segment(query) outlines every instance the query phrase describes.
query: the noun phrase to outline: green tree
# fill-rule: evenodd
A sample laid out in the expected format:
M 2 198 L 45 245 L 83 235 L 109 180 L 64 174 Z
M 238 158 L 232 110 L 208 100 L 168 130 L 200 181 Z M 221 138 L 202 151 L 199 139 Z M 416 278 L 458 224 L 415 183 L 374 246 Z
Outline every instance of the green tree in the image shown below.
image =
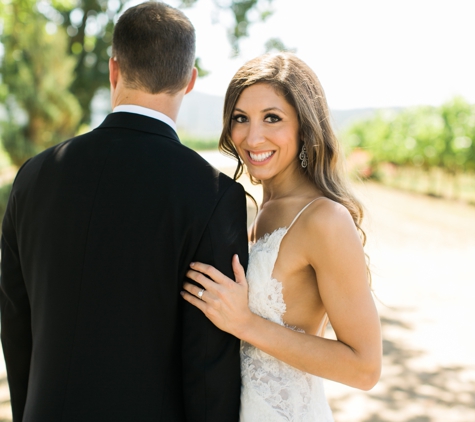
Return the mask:
M 69 36 L 68 43 L 69 54 L 75 58 L 76 64 L 74 71 L 75 77 L 70 89 L 81 105 L 82 112 L 81 123 L 89 123 L 91 118 L 91 103 L 98 89 L 109 87 L 108 70 L 108 62 L 111 52 L 110 47 L 112 39 L 114 20 L 115 16 L 121 11 L 125 4 L 125 0 L 110 1 L 98 0 L 83 0 L 73 7 L 69 7 L 65 4 L 56 5 L 56 9 L 60 14 L 56 14 L 53 9 L 45 10 L 49 17 L 63 26 Z
M 14 165 L 19 166 L 31 156 L 50 146 L 75 134 L 81 114 L 80 106 L 69 90 L 72 81 L 75 59 L 67 54 L 67 36 L 63 29 L 52 26 L 44 16 L 36 10 L 34 1 L 29 0 L 17 0 L 3 6 L 3 31 L 1 40 L 4 47 L 4 54 L 1 65 L 2 83 L 1 88 L 7 120 L 2 123 L 2 142 Z

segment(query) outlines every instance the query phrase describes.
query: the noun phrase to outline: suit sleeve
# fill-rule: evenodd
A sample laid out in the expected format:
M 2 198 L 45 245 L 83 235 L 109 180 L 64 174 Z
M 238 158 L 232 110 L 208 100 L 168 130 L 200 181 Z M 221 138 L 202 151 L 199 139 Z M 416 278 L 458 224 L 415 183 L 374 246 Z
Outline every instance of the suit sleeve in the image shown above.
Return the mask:
M 240 393 L 241 387 L 239 350 L 240 342 L 237 338 L 216 328 L 204 315 L 200 310 L 185 301 L 183 320 L 183 378 L 186 422 L 237 422 L 239 418 Z M 193 260 L 213 265 L 229 277 L 234 279 L 231 261 L 233 255 L 237 253 L 243 266 L 247 269 L 248 251 L 246 208 L 246 200 L 244 191 L 241 185 L 233 183 L 223 196 L 216 207 L 205 231 Z
M 15 198 L 11 193 L 2 226 L 1 255 L 0 308 L 1 312 L 1 336 L 10 390 L 11 402 L 14 421 L 22 421 L 26 401 L 32 346 L 31 319 L 30 305 L 22 273 L 15 226 L 15 211 L 16 207 Z

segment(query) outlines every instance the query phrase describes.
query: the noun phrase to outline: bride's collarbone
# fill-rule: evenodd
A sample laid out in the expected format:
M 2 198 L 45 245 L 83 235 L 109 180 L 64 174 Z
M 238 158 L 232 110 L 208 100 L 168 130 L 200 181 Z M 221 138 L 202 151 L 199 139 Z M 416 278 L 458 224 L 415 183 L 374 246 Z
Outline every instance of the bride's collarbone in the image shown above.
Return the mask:
M 255 241 L 269 235 L 282 228 L 289 228 L 296 217 L 314 198 L 302 198 L 289 198 L 269 201 L 262 207 L 257 216 L 251 231 L 253 238 L 251 240 Z M 293 226 L 300 226 L 305 225 L 305 221 L 311 213 L 307 212 L 299 217 Z M 286 236 L 288 238 L 291 232 L 296 231 L 297 227 L 293 227 Z M 301 233 L 300 236 L 305 235 Z

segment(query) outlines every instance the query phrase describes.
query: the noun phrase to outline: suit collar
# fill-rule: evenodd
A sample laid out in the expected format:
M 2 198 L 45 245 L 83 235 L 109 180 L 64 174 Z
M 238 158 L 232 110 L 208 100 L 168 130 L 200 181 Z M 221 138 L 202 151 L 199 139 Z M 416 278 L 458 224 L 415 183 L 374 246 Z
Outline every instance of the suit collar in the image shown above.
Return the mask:
M 122 128 L 137 131 L 155 134 L 169 138 L 180 143 L 177 133 L 167 124 L 154 118 L 134 113 L 124 112 L 116 112 L 108 115 L 103 122 L 97 129 L 110 128 Z
M 170 126 L 176 131 L 177 131 L 176 127 L 176 123 L 167 115 L 157 110 L 152 109 L 138 105 L 132 104 L 122 104 L 117 106 L 113 110 L 113 112 L 125 112 L 134 113 L 154 118 L 168 124 Z

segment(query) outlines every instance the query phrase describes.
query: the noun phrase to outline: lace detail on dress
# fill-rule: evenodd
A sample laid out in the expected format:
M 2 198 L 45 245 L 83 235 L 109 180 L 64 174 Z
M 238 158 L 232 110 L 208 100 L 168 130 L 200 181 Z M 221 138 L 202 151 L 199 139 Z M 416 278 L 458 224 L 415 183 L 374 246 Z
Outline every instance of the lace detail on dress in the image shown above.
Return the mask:
M 267 234 L 252 245 L 250 250 L 249 261 L 259 261 L 259 265 L 248 265 L 247 277 L 260 282 L 249 284 L 249 306 L 252 312 L 283 326 L 283 316 L 286 310 L 286 306 L 283 299 L 282 284 L 277 280 L 272 277 L 273 268 L 278 255 L 280 244 L 287 230 L 286 228 L 280 228 L 269 234 Z
M 278 422 L 282 421 L 305 422 L 332 422 L 333 418 L 324 393 L 323 384 L 321 379 L 296 369 L 280 361 L 247 343 L 241 342 L 241 355 L 242 387 L 240 422 Z M 289 228 L 280 228 L 260 239 L 251 246 L 247 276 L 249 287 L 249 307 L 255 313 L 269 320 L 281 325 L 285 325 L 283 319 L 286 309 L 282 291 L 282 283 L 272 277 L 273 270 L 278 256 L 280 245 Z M 288 327 L 293 330 L 303 331 L 293 327 Z

